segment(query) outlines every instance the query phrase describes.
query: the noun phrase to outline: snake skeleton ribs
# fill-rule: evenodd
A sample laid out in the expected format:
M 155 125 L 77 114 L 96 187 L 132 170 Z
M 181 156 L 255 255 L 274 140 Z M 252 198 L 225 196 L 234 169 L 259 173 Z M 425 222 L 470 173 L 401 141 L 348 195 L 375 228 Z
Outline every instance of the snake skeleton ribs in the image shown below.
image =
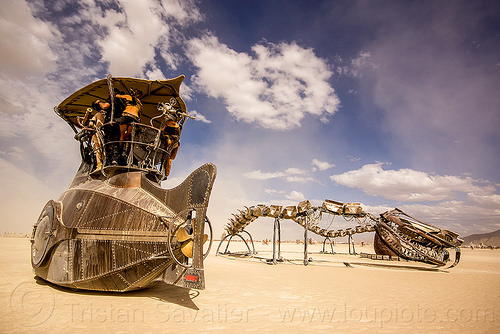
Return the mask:
M 343 203 L 329 200 L 325 200 L 321 206 L 315 207 L 307 200 L 301 202 L 296 206 L 260 205 L 246 207 L 233 216 L 225 228 L 228 235 L 233 236 L 245 231 L 246 227 L 259 217 L 270 217 L 278 220 L 291 219 L 311 232 L 329 239 L 348 236 L 368 232 L 375 232 L 374 241 L 374 248 L 377 255 L 395 257 L 399 257 L 406 260 L 421 262 L 440 266 L 444 266 L 450 259 L 448 248 L 455 248 L 456 258 L 450 268 L 456 265 L 460 258 L 460 246 L 463 241 L 458 238 L 458 234 L 452 231 L 441 229 L 416 219 L 399 209 L 395 209 L 381 214 L 377 217 L 363 211 L 359 203 Z M 320 223 L 323 215 L 341 216 L 347 220 L 358 224 L 350 228 L 334 230 L 320 227 Z

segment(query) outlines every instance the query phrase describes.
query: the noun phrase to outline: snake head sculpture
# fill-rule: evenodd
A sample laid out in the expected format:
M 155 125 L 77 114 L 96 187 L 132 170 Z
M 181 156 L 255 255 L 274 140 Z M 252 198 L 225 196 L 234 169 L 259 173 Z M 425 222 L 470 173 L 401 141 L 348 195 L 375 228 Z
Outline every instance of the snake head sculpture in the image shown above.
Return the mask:
M 458 234 L 452 231 L 441 229 L 434 226 L 415 219 L 398 208 L 383 213 L 375 227 L 376 231 L 374 245 L 376 253 L 381 255 L 398 256 L 406 259 L 434 264 L 442 266 L 449 260 L 449 253 L 447 248 L 455 248 L 457 256 L 456 262 L 458 263 L 459 255 L 459 248 L 464 240 L 458 238 Z

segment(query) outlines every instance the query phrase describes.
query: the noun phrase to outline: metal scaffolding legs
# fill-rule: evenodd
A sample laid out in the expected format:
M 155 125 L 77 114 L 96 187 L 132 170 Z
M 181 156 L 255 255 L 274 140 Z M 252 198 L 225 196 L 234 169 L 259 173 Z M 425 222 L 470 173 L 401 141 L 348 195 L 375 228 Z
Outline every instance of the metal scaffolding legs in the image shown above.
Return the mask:
M 226 254 L 231 254 L 228 250 L 231 241 L 232 241 L 233 237 L 239 237 L 244 243 L 245 244 L 248 251 L 249 252 L 244 255 L 251 256 L 252 256 L 256 254 L 255 246 L 253 240 L 252 236 L 246 231 L 244 230 L 237 234 L 231 235 L 229 234 L 224 237 L 219 244 L 219 245 L 216 251 L 216 255 L 221 254 L 225 255 Z M 219 250 L 223 243 L 228 238 L 226 247 L 224 251 L 225 252 L 220 253 Z M 251 247 L 251 248 L 247 241 L 241 234 L 241 233 L 245 233 L 248 237 L 250 241 Z
M 305 219 L 304 230 L 304 259 L 303 263 L 305 267 L 306 266 L 309 264 L 308 249 L 308 229 L 309 219 L 307 218 L 302 218 Z
M 334 241 L 332 240 L 328 237 L 326 237 L 323 242 L 322 246 L 322 250 L 321 253 L 327 254 L 326 245 L 328 240 L 330 246 L 331 252 L 331 254 L 335 254 L 334 249 Z
M 226 235 L 221 241 L 216 251 L 216 255 L 229 255 L 231 254 L 241 256 L 248 256 L 253 257 L 257 254 L 252 236 L 249 232 L 243 230 L 239 233 Z M 283 262 L 283 258 L 281 255 L 281 218 L 277 216 L 274 220 L 272 244 L 272 258 L 265 259 L 266 263 L 275 265 L 279 262 Z M 309 256 L 308 246 L 310 242 L 308 234 L 311 222 L 309 216 L 303 216 L 299 218 L 303 220 L 300 224 L 304 227 L 303 241 L 304 245 L 303 254 L 303 263 L 306 267 L 312 260 Z M 229 250 L 229 246 L 234 237 L 240 238 L 245 244 L 247 251 L 246 253 L 231 253 Z M 334 249 L 334 243 L 328 236 L 323 242 L 322 253 L 329 253 L 326 249 L 327 241 L 329 241 L 331 254 L 335 254 Z M 352 235 L 348 234 L 349 255 L 357 255 L 355 248 Z M 223 252 L 220 251 L 221 247 L 225 240 L 227 244 Z M 244 233 L 247 238 L 242 235 Z
M 272 262 L 275 266 L 276 265 L 278 261 L 282 261 L 281 254 L 281 226 L 279 218 L 275 218 L 274 222 L 273 237 L 273 253 Z
M 357 254 L 355 250 L 354 241 L 352 235 L 348 235 L 349 252 L 350 255 L 355 255 Z M 352 246 L 352 253 L 351 250 L 351 244 Z

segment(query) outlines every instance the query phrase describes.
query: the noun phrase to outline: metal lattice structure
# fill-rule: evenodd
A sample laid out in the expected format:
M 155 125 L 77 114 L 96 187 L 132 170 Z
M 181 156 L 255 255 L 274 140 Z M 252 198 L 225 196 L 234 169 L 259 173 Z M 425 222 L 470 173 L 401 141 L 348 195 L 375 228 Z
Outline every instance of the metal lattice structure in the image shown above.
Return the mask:
M 296 206 L 260 205 L 246 207 L 233 216 L 225 228 L 227 234 L 221 241 L 217 250 L 217 254 L 229 254 L 229 244 L 235 236 L 244 241 L 248 251 L 247 255 L 251 256 L 256 253 L 251 234 L 244 229 L 252 222 L 261 217 L 269 217 L 274 218 L 273 240 L 273 254 L 272 263 L 276 264 L 280 259 L 281 227 L 281 221 L 289 219 L 304 227 L 304 266 L 309 263 L 307 244 L 308 233 L 313 233 L 325 238 L 323 242 L 323 252 L 328 241 L 342 237 L 348 237 L 349 253 L 356 254 L 353 239 L 353 235 L 369 232 L 375 232 L 374 247 L 376 253 L 374 258 L 394 257 L 441 266 L 446 265 L 450 258 L 448 249 L 453 248 L 456 254 L 455 259 L 450 268 L 458 264 L 460 257 L 460 246 L 462 242 L 457 233 L 448 230 L 444 230 L 418 220 L 414 218 L 397 208 L 382 214 L 378 217 L 363 211 L 360 203 L 345 203 L 328 200 L 323 201 L 322 206 L 314 207 L 307 199 Z M 319 223 L 324 215 L 337 216 L 343 217 L 347 222 L 352 222 L 354 226 L 344 229 L 336 229 L 322 228 Z M 246 241 L 242 234 L 243 233 L 250 237 L 250 246 Z M 228 242 L 223 252 L 219 252 L 224 242 Z M 371 257 L 365 253 L 364 256 Z

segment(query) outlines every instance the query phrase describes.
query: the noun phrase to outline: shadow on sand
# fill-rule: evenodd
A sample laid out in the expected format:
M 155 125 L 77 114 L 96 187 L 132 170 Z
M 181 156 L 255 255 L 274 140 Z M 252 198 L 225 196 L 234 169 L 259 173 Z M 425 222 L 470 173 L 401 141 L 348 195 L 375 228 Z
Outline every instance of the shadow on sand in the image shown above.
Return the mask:
M 187 288 L 179 287 L 159 282 L 148 288 L 126 292 L 107 292 L 101 291 L 79 290 L 59 286 L 44 280 L 36 275 L 35 277 L 36 283 L 40 285 L 47 285 L 61 292 L 79 295 L 86 295 L 114 297 L 118 298 L 123 297 L 145 297 L 166 303 L 171 303 L 194 310 L 200 310 L 193 300 L 199 295 L 199 291 Z

